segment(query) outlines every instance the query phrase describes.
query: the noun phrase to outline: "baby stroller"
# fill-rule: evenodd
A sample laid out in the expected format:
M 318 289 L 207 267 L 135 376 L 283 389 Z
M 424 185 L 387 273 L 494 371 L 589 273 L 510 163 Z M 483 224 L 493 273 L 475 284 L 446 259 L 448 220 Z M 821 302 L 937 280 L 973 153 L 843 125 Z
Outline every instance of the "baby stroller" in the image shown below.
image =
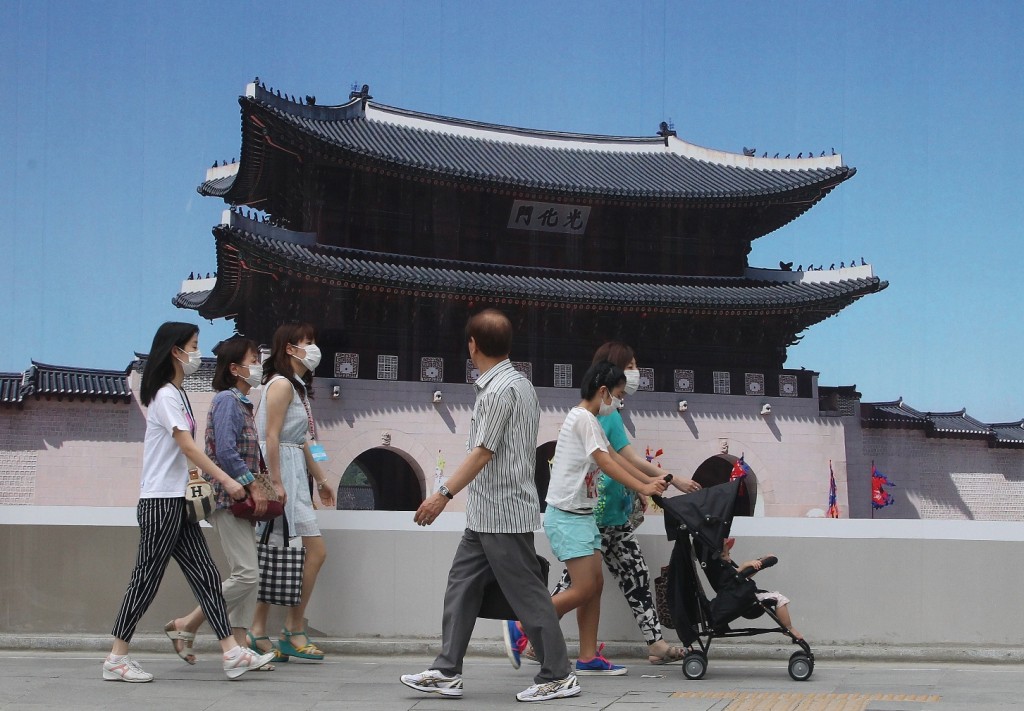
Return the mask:
M 783 633 L 801 648 L 790 656 L 788 671 L 793 680 L 804 681 L 811 676 L 814 666 L 814 656 L 807 642 L 794 636 L 779 620 L 772 603 L 756 599 L 757 585 L 749 578 L 755 571 L 749 567 L 739 571 L 734 564 L 721 558 L 723 540 L 729 535 L 740 479 L 686 495 L 669 498 L 655 497 L 656 503 L 664 509 L 667 537 L 675 542 L 664 588 L 665 606 L 671 619 L 664 624 L 674 628 L 683 644 L 689 647 L 696 643 L 699 648 L 686 652 L 682 669 L 687 679 L 700 680 L 707 671 L 707 657 L 713 638 L 742 637 L 771 633 Z M 754 620 L 766 615 L 776 626 L 734 628 L 729 625 L 738 619 Z M 717 594 L 709 601 L 697 573 L 698 565 Z M 774 557 L 762 559 L 762 569 L 778 562 Z

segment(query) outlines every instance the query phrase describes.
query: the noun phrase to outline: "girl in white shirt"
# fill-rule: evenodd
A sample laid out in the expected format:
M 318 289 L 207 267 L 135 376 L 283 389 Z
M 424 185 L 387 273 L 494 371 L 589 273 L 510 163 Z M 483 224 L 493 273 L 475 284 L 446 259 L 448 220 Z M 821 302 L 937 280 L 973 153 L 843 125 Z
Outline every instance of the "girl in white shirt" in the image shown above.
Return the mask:
M 219 572 L 209 553 L 204 536 L 198 524 L 187 521 L 184 496 L 191 461 L 216 479 L 232 498 L 240 500 L 246 496 L 245 488 L 215 464 L 195 441 L 195 418 L 188 398 L 182 386 L 185 377 L 196 372 L 201 364 L 197 326 L 188 323 L 167 322 L 160 327 L 155 335 L 141 383 L 140 400 L 148 407 L 140 495 L 137 511 L 139 526 L 139 547 L 134 569 L 112 632 L 114 639 L 111 652 L 103 664 L 103 679 L 131 682 L 149 682 L 154 678 L 128 656 L 129 645 L 139 621 L 154 599 L 169 561 L 173 556 L 188 580 L 206 617 L 221 643 L 224 671 L 229 678 L 236 678 L 247 671 L 261 667 L 273 659 L 273 653 L 261 655 L 240 647 L 233 636 L 221 588 Z M 186 639 L 173 630 L 175 651 L 188 661 L 185 647 L 178 644 Z
M 618 675 L 627 673 L 625 668 L 611 663 L 600 654 L 597 644 L 602 583 L 601 535 L 594 519 L 593 510 L 598 498 L 598 477 L 602 471 L 617 481 L 645 496 L 660 494 L 666 486 L 664 481 L 639 478 L 618 465 L 609 454 L 609 442 L 596 416 L 614 412 L 623 394 L 626 378 L 622 369 L 608 362 L 594 363 L 583 377 L 581 388 L 582 401 L 569 412 L 560 430 L 552 463 L 544 526 L 556 557 L 567 565 L 573 582 L 572 587 L 555 595 L 552 599 L 559 617 L 575 608 L 579 627 L 580 655 L 575 667 L 577 675 Z

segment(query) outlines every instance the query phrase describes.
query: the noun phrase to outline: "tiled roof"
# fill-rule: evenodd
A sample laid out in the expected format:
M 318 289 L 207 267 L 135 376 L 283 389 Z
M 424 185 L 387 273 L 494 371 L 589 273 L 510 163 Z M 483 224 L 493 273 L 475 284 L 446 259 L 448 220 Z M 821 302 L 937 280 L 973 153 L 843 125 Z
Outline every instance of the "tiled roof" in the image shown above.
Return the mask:
M 23 400 L 23 395 L 22 386 L 24 375 L 23 373 L 0 373 L 0 405 L 12 405 L 21 403 Z
M 991 447 L 1024 446 L 1024 420 L 1010 423 L 986 424 L 967 414 L 965 409 L 949 412 L 924 412 L 911 408 L 900 399 L 892 402 L 861 403 L 861 419 L 863 427 L 874 428 L 908 428 L 925 430 L 928 437 L 944 437 L 988 440 Z
M 587 308 L 607 307 L 678 312 L 725 309 L 741 314 L 797 313 L 812 309 L 834 313 L 861 296 L 883 290 L 888 284 L 875 277 L 809 283 L 757 280 L 744 277 L 676 277 L 589 272 L 522 267 L 423 258 L 317 245 L 300 244 L 264 236 L 261 224 L 231 212 L 231 224 L 215 227 L 218 247 L 218 279 L 213 291 L 204 297 L 204 292 L 180 293 L 171 302 L 178 307 L 196 309 L 209 318 L 212 310 L 229 307 L 244 272 L 249 269 L 284 271 L 331 287 L 373 289 L 393 293 L 440 298 L 507 299 L 529 303 Z M 278 238 L 283 231 L 274 227 Z M 304 242 L 306 234 L 296 239 Z
M 197 309 L 208 300 L 212 290 L 201 290 L 203 291 L 185 292 L 179 293 L 171 302 L 180 308 L 191 309 Z
M 887 427 L 927 428 L 928 422 L 923 413 L 912 408 L 905 404 L 902 399 L 894 401 L 871 403 L 861 403 L 861 420 L 866 426 Z
M 924 415 L 929 420 L 933 432 L 943 434 L 966 436 L 988 436 L 992 433 L 989 426 L 966 414 L 966 409 L 954 412 L 929 412 Z
M 126 402 L 131 400 L 131 391 L 128 381 L 128 370 L 119 371 L 90 369 L 49 365 L 32 361 L 31 376 L 33 393 L 38 397 L 57 397 L 122 400 Z
M 294 141 L 307 144 L 309 151 L 347 161 L 369 162 L 386 169 L 406 171 L 427 177 L 580 197 L 607 198 L 635 201 L 685 201 L 719 203 L 774 203 L 787 194 L 801 194 L 801 213 L 856 171 L 842 164 L 841 156 L 800 159 L 757 158 L 703 148 L 683 141 L 670 134 L 638 138 L 588 135 L 524 129 L 432 115 L 386 106 L 359 97 L 341 106 L 309 106 L 282 98 L 254 83 L 240 99 L 243 116 L 243 156 L 234 173 L 215 172 L 198 188 L 202 194 L 227 198 L 248 189 L 234 183 L 255 183 L 266 149 L 267 135 L 287 134 Z
M 1003 446 L 1011 446 L 1024 447 L 1024 419 L 1015 422 L 1005 423 L 997 423 L 990 425 L 991 429 L 995 435 L 997 443 Z

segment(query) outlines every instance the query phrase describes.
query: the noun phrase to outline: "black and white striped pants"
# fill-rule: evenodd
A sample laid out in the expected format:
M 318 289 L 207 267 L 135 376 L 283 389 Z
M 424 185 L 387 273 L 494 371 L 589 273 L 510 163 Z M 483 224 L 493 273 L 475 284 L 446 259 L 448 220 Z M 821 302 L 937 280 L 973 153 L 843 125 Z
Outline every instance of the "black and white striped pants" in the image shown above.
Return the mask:
M 172 557 L 178 564 L 218 639 L 230 637 L 232 632 L 221 588 L 220 574 L 209 552 L 205 538 L 198 524 L 187 522 L 184 497 L 170 498 L 146 498 L 138 500 L 137 515 L 140 531 L 139 547 L 132 575 L 112 631 L 113 636 L 126 642 L 130 642 L 140 620 L 156 596 L 165 571 Z
M 632 527 L 627 524 L 620 526 L 600 527 L 602 543 L 602 554 L 605 565 L 612 574 L 622 591 L 647 645 L 651 645 L 664 638 L 650 587 L 650 573 Z M 564 569 L 561 577 L 552 592 L 553 595 L 572 586 L 568 570 Z

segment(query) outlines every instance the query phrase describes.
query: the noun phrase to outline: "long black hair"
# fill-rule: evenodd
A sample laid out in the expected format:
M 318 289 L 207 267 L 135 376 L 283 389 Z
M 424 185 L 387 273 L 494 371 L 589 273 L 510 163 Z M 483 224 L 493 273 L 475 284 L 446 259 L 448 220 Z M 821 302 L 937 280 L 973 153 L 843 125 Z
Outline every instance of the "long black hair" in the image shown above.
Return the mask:
M 625 374 L 622 368 L 607 361 L 601 361 L 591 365 L 582 378 L 580 390 L 581 395 L 584 400 L 589 400 L 593 398 L 601 386 L 605 386 L 609 392 L 619 385 L 625 382 Z
M 141 382 L 140 401 L 147 406 L 152 402 L 158 390 L 174 378 L 174 369 L 171 352 L 174 347 L 183 348 L 199 330 L 198 326 L 189 323 L 177 322 L 165 322 L 158 329 L 153 340 Z

